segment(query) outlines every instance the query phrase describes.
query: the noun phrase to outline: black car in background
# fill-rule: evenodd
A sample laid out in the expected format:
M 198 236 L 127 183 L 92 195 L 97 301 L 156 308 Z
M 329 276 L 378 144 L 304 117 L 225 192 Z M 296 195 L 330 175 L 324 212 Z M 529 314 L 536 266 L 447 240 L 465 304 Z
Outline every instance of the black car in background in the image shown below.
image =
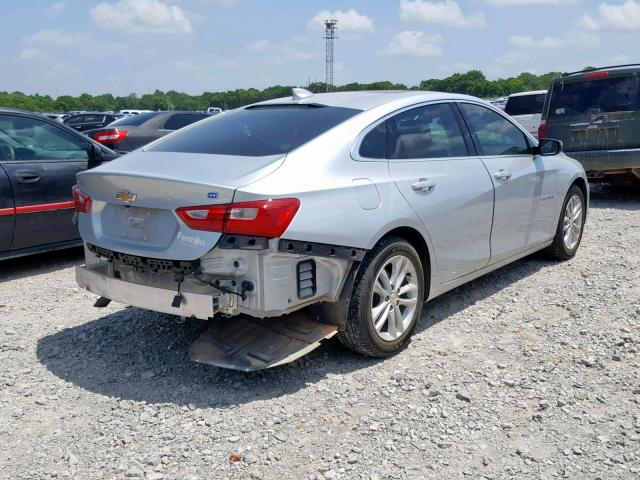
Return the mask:
M 64 119 L 62 122 L 78 131 L 83 131 L 100 128 L 110 124 L 111 123 L 116 120 L 123 117 L 123 115 L 110 113 L 90 112 L 70 116 Z
M 565 74 L 554 79 L 546 97 L 539 129 L 539 138 L 552 138 L 562 141 L 567 155 L 581 162 L 590 180 L 621 184 L 629 180 L 640 183 L 640 64 L 602 68 Z
M 75 174 L 117 157 L 116 153 L 57 121 L 40 114 L 18 110 L 0 108 L 0 259 L 4 259 L 74 246 L 82 244 L 76 227 L 72 223 L 74 212 L 73 186 L 76 182 Z
M 118 120 L 103 128 L 83 132 L 94 140 L 119 152 L 129 152 L 145 145 L 167 134 L 210 116 L 206 113 L 190 111 L 163 111 L 157 112 L 142 113 L 138 115 L 128 116 Z

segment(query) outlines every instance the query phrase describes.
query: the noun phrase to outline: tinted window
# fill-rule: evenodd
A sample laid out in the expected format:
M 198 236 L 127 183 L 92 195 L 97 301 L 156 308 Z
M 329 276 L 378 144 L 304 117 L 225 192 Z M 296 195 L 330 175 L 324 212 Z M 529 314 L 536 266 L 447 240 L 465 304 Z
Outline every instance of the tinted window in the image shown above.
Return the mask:
M 470 104 L 462 103 L 460 107 L 467 121 L 480 155 L 513 155 L 530 153 L 530 148 L 524 134 L 515 126 L 509 121 L 501 115 L 485 107 Z
M 387 120 L 387 154 L 389 159 L 411 159 L 467 156 L 467 151 L 459 125 L 451 108 L 450 104 L 437 104 L 416 108 L 399 114 Z
M 537 94 L 533 95 L 522 95 L 510 97 L 507 102 L 505 108 L 505 112 L 510 115 L 541 114 L 543 109 L 546 94 Z
M 361 157 L 370 158 L 385 159 L 387 146 L 386 145 L 387 139 L 386 122 L 383 122 L 370 131 L 364 138 L 361 143 L 359 153 Z
M 263 156 L 287 153 L 360 112 L 359 110 L 336 107 L 305 105 L 275 105 L 251 107 L 228 113 L 220 114 L 195 126 L 161 141 L 148 150 L 154 151 L 198 153 L 251 156 Z
M 115 121 L 110 124 L 110 126 L 139 126 L 146 122 L 150 120 L 162 112 L 152 112 L 150 113 L 144 113 L 136 115 L 126 116 Z
M 88 159 L 88 154 L 85 148 L 85 144 L 66 132 L 61 128 L 40 120 L 26 117 L 8 116 L 0 116 L 0 160 L 10 161 L 15 160 L 30 160 L 73 159 L 84 160 Z
M 78 125 L 84 123 L 88 121 L 94 121 L 95 116 L 81 115 L 76 115 L 78 116 L 73 116 L 68 118 L 63 122 L 70 125 Z
M 593 114 L 622 111 L 631 111 L 640 109 L 637 81 L 633 76 L 612 78 L 587 81 L 567 82 L 557 81 L 554 87 L 549 110 L 549 117 L 569 117 L 584 114 Z
M 163 128 L 170 130 L 177 130 L 193 123 L 197 121 L 201 120 L 206 117 L 205 115 L 195 114 L 177 114 L 169 118 L 165 123 Z

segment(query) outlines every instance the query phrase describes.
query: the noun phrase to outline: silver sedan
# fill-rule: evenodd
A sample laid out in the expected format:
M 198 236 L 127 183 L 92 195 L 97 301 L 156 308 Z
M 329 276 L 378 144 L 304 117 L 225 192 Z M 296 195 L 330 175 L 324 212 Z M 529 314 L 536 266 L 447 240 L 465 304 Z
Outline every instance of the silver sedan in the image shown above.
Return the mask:
M 236 317 L 221 323 L 191 353 L 199 361 L 248 370 L 285 363 L 316 346 L 319 340 L 335 333 L 345 346 L 368 356 L 386 357 L 406 346 L 420 316 L 424 303 L 462 284 L 541 249 L 558 260 L 574 257 L 581 239 L 588 203 L 587 177 L 579 163 L 564 155 L 560 141 L 534 138 L 498 108 L 470 96 L 415 91 L 316 93 L 295 88 L 292 97 L 259 103 L 204 120 L 95 169 L 80 174 L 74 192 L 87 263 L 77 271 L 78 284 L 101 296 L 98 307 L 111 300 L 184 317 L 211 319 Z

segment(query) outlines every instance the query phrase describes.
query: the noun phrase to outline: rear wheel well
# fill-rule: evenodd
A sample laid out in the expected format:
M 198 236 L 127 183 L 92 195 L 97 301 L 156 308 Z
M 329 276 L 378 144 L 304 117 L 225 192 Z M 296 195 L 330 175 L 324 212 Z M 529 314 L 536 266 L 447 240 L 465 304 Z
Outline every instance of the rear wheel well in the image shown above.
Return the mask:
M 423 263 L 424 281 L 424 301 L 429 297 L 431 277 L 431 269 L 429 252 L 427 244 L 424 238 L 420 232 L 410 227 L 400 227 L 387 232 L 380 240 L 389 237 L 399 237 L 404 239 L 412 245 L 416 250 Z

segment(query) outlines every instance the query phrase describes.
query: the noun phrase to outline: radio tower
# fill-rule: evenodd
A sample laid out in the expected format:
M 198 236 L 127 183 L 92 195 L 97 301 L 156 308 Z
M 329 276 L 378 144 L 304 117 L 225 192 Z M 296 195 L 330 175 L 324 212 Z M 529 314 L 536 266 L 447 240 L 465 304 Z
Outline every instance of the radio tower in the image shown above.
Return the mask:
M 338 21 L 334 19 L 324 20 L 325 28 L 326 52 L 326 91 L 330 92 L 333 86 L 334 78 L 334 41 L 337 37 L 335 35 Z

